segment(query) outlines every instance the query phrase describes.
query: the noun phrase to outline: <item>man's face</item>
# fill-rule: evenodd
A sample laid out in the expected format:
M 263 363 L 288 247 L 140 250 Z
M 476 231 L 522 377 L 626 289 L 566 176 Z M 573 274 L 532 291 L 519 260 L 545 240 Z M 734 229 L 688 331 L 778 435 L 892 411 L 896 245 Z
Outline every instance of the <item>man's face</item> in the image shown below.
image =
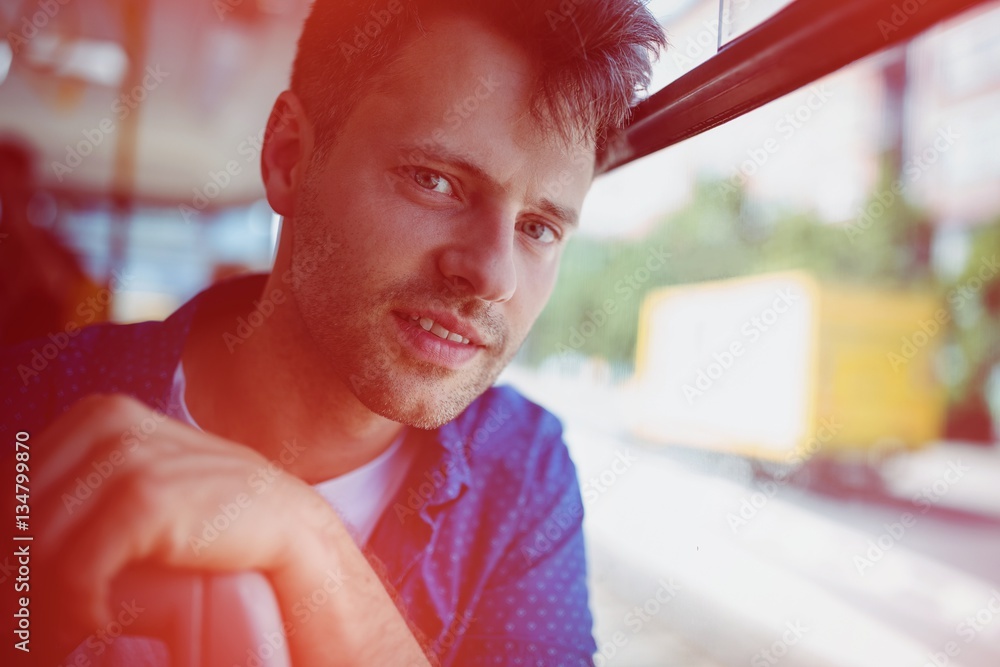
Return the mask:
M 389 419 L 421 428 L 435 428 L 449 421 L 491 385 L 518 350 L 551 293 L 562 253 L 592 179 L 593 147 L 588 143 L 566 143 L 528 112 L 536 66 L 514 45 L 473 20 L 448 18 L 430 22 L 427 33 L 412 39 L 342 125 L 332 148 L 309 166 L 296 200 L 291 232 L 294 295 L 307 330 L 331 369 L 368 409 Z

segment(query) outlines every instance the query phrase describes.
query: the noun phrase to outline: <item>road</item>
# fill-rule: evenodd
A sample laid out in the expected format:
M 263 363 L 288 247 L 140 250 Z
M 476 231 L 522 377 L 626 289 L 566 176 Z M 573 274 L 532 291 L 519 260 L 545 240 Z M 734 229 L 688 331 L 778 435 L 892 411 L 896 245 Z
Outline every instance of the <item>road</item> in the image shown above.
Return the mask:
M 884 493 L 823 492 L 786 482 L 758 478 L 744 459 L 636 441 L 616 418 L 619 395 L 597 386 L 536 376 L 515 369 L 501 378 L 559 415 L 581 480 L 591 572 L 592 606 L 600 649 L 597 664 L 630 667 L 692 666 L 883 667 L 1000 667 L 1000 449 L 945 443 L 887 462 L 878 470 L 885 482 Z

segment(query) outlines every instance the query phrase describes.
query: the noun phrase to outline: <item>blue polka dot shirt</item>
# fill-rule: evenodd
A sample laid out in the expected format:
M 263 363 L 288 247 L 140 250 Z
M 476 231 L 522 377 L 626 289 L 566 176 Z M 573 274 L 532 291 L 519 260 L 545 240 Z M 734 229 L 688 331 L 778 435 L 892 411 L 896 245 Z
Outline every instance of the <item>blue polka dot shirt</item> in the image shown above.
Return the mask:
M 583 507 L 576 471 L 565 446 L 559 419 L 507 386 L 488 389 L 453 421 L 434 431 L 407 429 L 407 437 L 417 439 L 418 455 L 405 481 L 376 526 L 367 545 L 370 558 L 396 592 L 412 624 L 418 628 L 429 650 L 444 666 L 515 665 L 555 667 L 592 665 L 595 649 L 589 608 L 582 527 Z M 28 342 L 0 353 L 4 373 L 0 381 L 0 422 L 7 443 L 17 430 L 36 434 L 80 398 L 93 393 L 125 393 L 159 409 L 168 403 L 174 374 L 196 311 L 209 299 L 224 298 L 230 293 L 263 289 L 264 276 L 252 276 L 217 285 L 194 298 L 165 321 L 125 325 L 104 324 Z

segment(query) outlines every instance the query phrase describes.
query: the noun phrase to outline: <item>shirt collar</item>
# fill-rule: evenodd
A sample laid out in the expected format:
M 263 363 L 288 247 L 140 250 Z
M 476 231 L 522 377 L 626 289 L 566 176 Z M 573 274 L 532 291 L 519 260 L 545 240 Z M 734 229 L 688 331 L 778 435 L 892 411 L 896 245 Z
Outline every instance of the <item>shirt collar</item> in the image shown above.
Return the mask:
M 472 476 L 467 455 L 470 447 L 474 448 L 475 428 L 480 401 L 476 399 L 462 414 L 435 431 L 433 440 L 441 450 L 439 465 L 446 479 L 444 483 L 436 486 L 436 492 L 428 502 L 432 505 L 443 504 L 458 497 L 463 486 L 469 486 Z M 193 298 L 178 309 L 163 324 L 182 341 L 175 351 L 174 367 L 179 363 L 183 348 L 183 341 L 190 333 L 199 312 L 221 302 L 230 303 L 235 300 L 249 303 L 263 292 L 268 278 L 266 272 L 250 275 L 238 276 L 216 283 Z
M 428 498 L 423 498 L 427 507 L 442 505 L 456 499 L 461 493 L 463 488 L 471 485 L 471 472 L 467 456 L 470 448 L 474 448 L 475 426 L 481 401 L 478 397 L 463 413 L 437 430 L 426 432 L 440 449 L 432 462 L 420 456 L 415 466 L 425 462 L 430 464 L 425 476 L 430 476 L 434 490 Z M 220 282 L 206 289 L 190 300 L 168 318 L 164 324 L 180 343 L 174 351 L 173 368 L 180 362 L 185 340 L 190 333 L 199 312 L 235 300 L 249 303 L 263 292 L 268 278 L 268 273 L 237 276 Z M 436 470 L 440 477 L 434 474 Z
M 189 300 L 163 322 L 166 338 L 177 343 L 170 351 L 171 361 L 171 380 L 173 371 L 181 359 L 186 341 L 191 332 L 195 320 L 199 312 L 222 302 L 229 303 L 234 300 L 244 300 L 249 303 L 263 292 L 269 274 L 252 274 L 238 276 L 221 281 L 207 288 Z

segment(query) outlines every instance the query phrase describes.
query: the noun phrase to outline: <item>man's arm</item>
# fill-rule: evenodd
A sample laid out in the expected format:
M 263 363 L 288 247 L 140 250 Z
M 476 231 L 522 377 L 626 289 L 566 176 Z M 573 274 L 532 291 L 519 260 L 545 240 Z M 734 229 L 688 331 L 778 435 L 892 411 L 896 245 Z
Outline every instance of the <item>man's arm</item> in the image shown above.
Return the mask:
M 59 632 L 58 660 L 85 636 L 111 620 L 108 602 L 110 582 L 127 565 L 140 560 L 171 567 L 212 571 L 260 570 L 270 578 L 283 613 L 293 662 L 298 667 L 341 665 L 430 665 L 402 615 L 332 508 L 302 480 L 283 472 L 268 476 L 266 486 L 250 482 L 269 462 L 251 449 L 159 416 L 140 402 L 121 396 L 98 396 L 78 402 L 37 439 L 35 487 L 42 504 L 37 513 L 41 530 L 36 542 L 45 562 L 42 632 Z M 110 472 L 85 499 L 78 498 L 75 485 L 101 466 Z M 222 531 L 206 532 L 205 528 L 226 508 L 238 507 L 239 515 Z M 138 443 L 127 437 L 133 426 L 152 419 L 158 425 L 145 441 Z

